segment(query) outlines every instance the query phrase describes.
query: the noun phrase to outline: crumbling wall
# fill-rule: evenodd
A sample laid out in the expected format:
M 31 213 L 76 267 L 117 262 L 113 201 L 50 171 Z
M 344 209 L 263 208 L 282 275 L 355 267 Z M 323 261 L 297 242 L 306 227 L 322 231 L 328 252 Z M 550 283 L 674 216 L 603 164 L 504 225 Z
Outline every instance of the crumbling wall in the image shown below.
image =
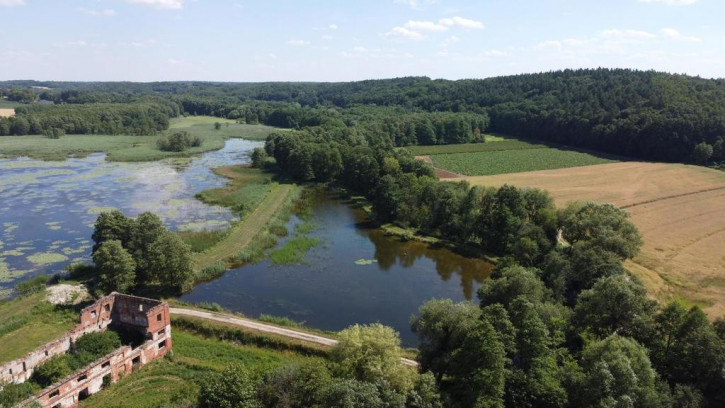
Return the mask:
M 70 350 L 77 338 L 87 333 L 105 331 L 110 325 L 117 325 L 126 329 L 133 329 L 143 334 L 146 341 L 138 347 L 133 349 L 129 346 L 124 346 L 72 374 L 42 391 L 35 397 L 25 402 L 23 406 L 38 402 L 43 408 L 60 407 L 76 407 L 78 400 L 101 390 L 105 376 L 109 384 L 115 382 L 124 374 L 131 371 L 167 354 L 172 347 L 171 340 L 170 312 L 168 303 L 146 298 L 120 294 L 114 292 L 82 310 L 79 325 L 63 337 L 45 345 L 22 357 L 0 366 L 0 384 L 9 382 L 22 383 L 31 377 L 33 369 L 56 355 L 64 354 Z

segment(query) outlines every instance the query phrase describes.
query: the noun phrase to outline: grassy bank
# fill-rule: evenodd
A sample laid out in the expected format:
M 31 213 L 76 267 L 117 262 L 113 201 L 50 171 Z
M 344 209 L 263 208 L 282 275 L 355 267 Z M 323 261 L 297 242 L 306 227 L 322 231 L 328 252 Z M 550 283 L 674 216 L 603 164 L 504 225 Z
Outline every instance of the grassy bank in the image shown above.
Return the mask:
M 44 290 L 37 293 L 0 303 L 0 363 L 10 361 L 20 357 L 42 345 L 54 340 L 73 328 L 77 323 L 77 311 L 73 308 L 52 305 L 44 299 L 46 294 Z
M 220 118 L 199 116 L 171 118 L 169 130 L 153 136 L 109 135 L 66 135 L 58 139 L 49 139 L 42 135 L 26 136 L 0 136 L 0 151 L 4 157 L 14 157 L 25 156 L 46 160 L 62 160 L 70 156 L 82 157 L 95 152 L 106 152 L 108 161 L 149 161 L 172 157 L 185 157 L 222 148 L 228 138 L 242 138 L 254 140 L 262 140 L 270 133 L 276 129 L 261 125 L 251 125 L 239 124 Z M 192 148 L 182 152 L 167 152 L 159 150 L 156 143 L 158 139 L 180 131 L 186 131 L 201 138 L 203 142 L 201 146 Z M 223 124 L 219 130 L 213 129 L 216 122 Z
M 240 166 L 226 166 L 213 170 L 218 174 L 229 179 L 227 186 L 202 191 L 196 196 L 205 203 L 226 206 L 241 214 L 242 220 L 234 225 L 222 235 L 203 233 L 207 238 L 201 237 L 197 234 L 186 234 L 181 237 L 201 251 L 195 255 L 195 268 L 198 272 L 197 280 L 201 281 L 213 278 L 223 273 L 227 267 L 258 260 L 264 250 L 276 244 L 276 236 L 287 234 L 284 224 L 290 213 L 293 201 L 299 192 L 299 187 L 289 184 L 280 184 L 273 181 L 270 175 L 259 170 Z
M 211 373 L 222 371 L 227 365 L 240 363 L 253 372 L 262 373 L 288 363 L 308 359 L 304 355 L 290 351 L 284 351 L 265 349 L 250 345 L 240 345 L 197 334 L 175 325 L 172 333 L 173 345 L 173 357 L 155 362 L 124 378 L 118 383 L 80 403 L 79 407 L 135 407 L 184 406 L 195 402 L 199 392 L 198 381 Z

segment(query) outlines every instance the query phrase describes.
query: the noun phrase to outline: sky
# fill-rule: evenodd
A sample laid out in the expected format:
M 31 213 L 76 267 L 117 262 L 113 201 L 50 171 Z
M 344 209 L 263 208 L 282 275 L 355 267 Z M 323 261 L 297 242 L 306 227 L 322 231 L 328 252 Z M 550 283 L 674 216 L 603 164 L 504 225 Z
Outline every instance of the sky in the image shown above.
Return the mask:
M 725 78 L 725 0 L 287 0 L 0 0 L 0 80 L 25 79 L 83 81 L 161 81 L 194 80 L 242 82 L 275 81 L 344 81 L 411 76 L 452 79 L 477 78 L 571 68 L 593 68 L 600 67 L 648 69 L 713 78 Z

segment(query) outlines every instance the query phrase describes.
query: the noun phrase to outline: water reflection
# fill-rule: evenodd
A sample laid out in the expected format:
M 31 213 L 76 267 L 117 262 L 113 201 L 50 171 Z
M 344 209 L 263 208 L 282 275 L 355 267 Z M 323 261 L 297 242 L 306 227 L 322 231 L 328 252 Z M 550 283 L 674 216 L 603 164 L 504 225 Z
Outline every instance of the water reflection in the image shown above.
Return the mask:
M 263 313 L 288 317 L 325 330 L 340 330 L 352 324 L 380 322 L 393 327 L 400 332 L 404 344 L 415 345 L 416 338 L 409 328 L 409 319 L 424 302 L 432 298 L 450 298 L 458 301 L 475 298 L 475 291 L 483 280 L 489 276 L 492 265 L 480 259 L 466 258 L 446 249 L 435 249 L 418 242 L 403 242 L 394 237 L 390 237 L 367 223 L 362 212 L 352 208 L 337 198 L 324 195 L 316 198 L 313 208 L 312 221 L 318 228 L 309 235 L 321 239 L 322 244 L 308 252 L 306 264 L 275 266 L 266 261 L 232 270 L 218 280 L 200 285 L 181 299 L 193 302 L 216 302 L 224 307 L 255 317 Z

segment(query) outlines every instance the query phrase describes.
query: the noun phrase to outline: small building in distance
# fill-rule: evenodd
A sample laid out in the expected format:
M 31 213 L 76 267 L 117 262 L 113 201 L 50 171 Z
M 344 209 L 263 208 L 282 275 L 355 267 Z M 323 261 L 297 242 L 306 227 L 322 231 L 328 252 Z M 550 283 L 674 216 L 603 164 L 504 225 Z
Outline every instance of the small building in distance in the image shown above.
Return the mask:
M 146 364 L 167 354 L 172 348 L 169 304 L 166 302 L 114 292 L 82 310 L 79 325 L 63 337 L 47 344 L 31 352 L 20 358 L 0 366 L 0 384 L 12 382 L 21 383 L 29 379 L 34 369 L 54 356 L 66 353 L 71 349 L 78 338 L 88 333 L 105 331 L 106 329 L 130 332 L 142 339 L 139 346 L 134 347 L 126 345 L 76 371 L 60 381 L 46 388 L 33 397 L 23 402 L 20 406 L 40 406 L 44 408 L 57 408 L 76 407 L 79 401 L 99 391 L 106 385 L 117 382 L 121 377 Z

